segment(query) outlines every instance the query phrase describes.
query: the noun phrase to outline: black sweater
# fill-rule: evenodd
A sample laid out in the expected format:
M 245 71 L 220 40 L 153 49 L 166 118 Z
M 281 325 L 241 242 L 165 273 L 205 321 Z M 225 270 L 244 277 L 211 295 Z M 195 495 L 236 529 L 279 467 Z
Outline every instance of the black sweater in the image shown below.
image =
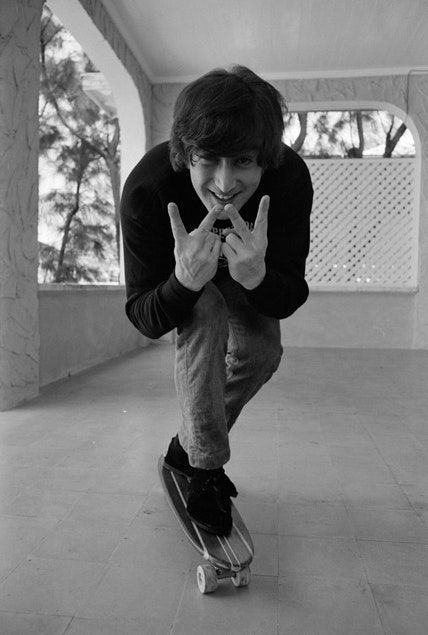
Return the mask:
M 175 202 L 188 233 L 197 228 L 207 211 L 191 184 L 189 170 L 174 172 L 169 161 L 168 142 L 152 148 L 134 168 L 125 183 L 121 203 L 121 218 L 124 246 L 124 257 L 126 288 L 126 314 L 135 327 L 146 336 L 153 339 L 160 337 L 180 324 L 189 313 L 203 291 L 196 292 L 183 287 L 175 277 L 174 241 L 167 210 L 168 202 Z M 265 171 L 256 191 L 241 209 L 240 214 L 250 226 L 254 223 L 261 197 L 266 193 L 271 197 L 268 218 L 268 245 L 266 253 L 266 275 L 260 286 L 245 292 L 251 305 L 262 314 L 281 319 L 288 317 L 305 302 L 308 296 L 308 288 L 305 278 L 305 262 L 309 249 L 309 223 L 313 192 L 309 172 L 303 160 L 290 147 L 284 146 L 283 158 L 278 169 Z M 216 276 L 229 275 L 227 267 L 221 262 Z M 230 220 L 215 222 L 215 229 L 230 226 Z

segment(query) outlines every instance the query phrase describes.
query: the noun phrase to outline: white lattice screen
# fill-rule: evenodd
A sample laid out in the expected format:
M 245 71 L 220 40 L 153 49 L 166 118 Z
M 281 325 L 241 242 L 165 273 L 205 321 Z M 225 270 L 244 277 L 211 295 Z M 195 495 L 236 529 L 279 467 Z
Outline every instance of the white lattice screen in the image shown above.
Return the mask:
M 415 247 L 417 243 L 417 211 L 415 203 L 415 159 L 349 159 L 343 160 L 306 160 L 312 177 L 314 192 L 314 201 L 311 224 L 311 249 L 307 264 L 307 280 L 312 287 L 321 286 L 372 287 L 393 288 L 414 286 L 416 281 Z

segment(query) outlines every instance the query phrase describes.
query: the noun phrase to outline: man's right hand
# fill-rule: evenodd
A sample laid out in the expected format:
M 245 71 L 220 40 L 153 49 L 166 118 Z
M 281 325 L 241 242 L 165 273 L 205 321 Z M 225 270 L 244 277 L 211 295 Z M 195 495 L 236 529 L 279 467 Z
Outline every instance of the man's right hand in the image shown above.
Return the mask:
M 175 275 L 178 281 L 185 287 L 194 291 L 199 291 L 213 278 L 217 270 L 219 256 L 221 248 L 221 237 L 210 231 L 223 208 L 219 205 L 214 207 L 204 218 L 198 228 L 188 234 L 181 218 L 177 205 L 169 202 L 168 209 L 172 231 L 175 242 L 174 254 L 176 263 L 175 268 Z

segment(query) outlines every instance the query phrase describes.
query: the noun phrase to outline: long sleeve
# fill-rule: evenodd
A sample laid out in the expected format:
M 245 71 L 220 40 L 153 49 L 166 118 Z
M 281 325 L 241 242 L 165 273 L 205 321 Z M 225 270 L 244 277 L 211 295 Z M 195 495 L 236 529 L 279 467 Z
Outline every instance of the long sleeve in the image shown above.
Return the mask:
M 177 327 L 191 310 L 201 293 L 188 290 L 179 283 L 174 274 L 174 243 L 167 216 L 161 200 L 155 195 L 146 196 L 139 190 L 129 193 L 125 187 L 122 203 L 121 219 L 124 247 L 124 258 L 127 300 L 125 308 L 127 316 L 135 327 L 149 338 L 155 339 Z M 145 213 L 135 218 L 133 212 L 135 206 L 142 207 Z
M 305 263 L 309 251 L 310 239 L 310 215 L 312 206 L 313 192 L 309 171 L 301 159 L 299 165 L 299 176 L 294 180 L 293 185 L 289 190 L 285 189 L 282 195 L 273 195 L 271 201 L 274 211 L 269 222 L 268 231 L 268 246 L 266 256 L 266 276 L 260 285 L 253 290 L 246 292 L 248 300 L 259 312 L 271 317 L 282 319 L 286 318 L 296 311 L 306 300 L 309 293 L 308 286 L 305 280 Z

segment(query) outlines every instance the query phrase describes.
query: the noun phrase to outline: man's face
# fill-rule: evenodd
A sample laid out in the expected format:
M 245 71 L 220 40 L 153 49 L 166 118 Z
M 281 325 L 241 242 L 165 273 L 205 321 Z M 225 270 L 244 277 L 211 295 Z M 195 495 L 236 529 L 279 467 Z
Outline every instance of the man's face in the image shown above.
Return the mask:
M 231 203 L 239 211 L 256 190 L 260 182 L 263 170 L 257 163 L 257 155 L 256 151 L 249 150 L 232 157 L 220 157 L 202 152 L 194 153 L 189 166 L 191 181 L 196 192 L 209 212 L 216 205 L 224 205 Z M 219 215 L 220 219 L 229 218 L 224 211 Z

